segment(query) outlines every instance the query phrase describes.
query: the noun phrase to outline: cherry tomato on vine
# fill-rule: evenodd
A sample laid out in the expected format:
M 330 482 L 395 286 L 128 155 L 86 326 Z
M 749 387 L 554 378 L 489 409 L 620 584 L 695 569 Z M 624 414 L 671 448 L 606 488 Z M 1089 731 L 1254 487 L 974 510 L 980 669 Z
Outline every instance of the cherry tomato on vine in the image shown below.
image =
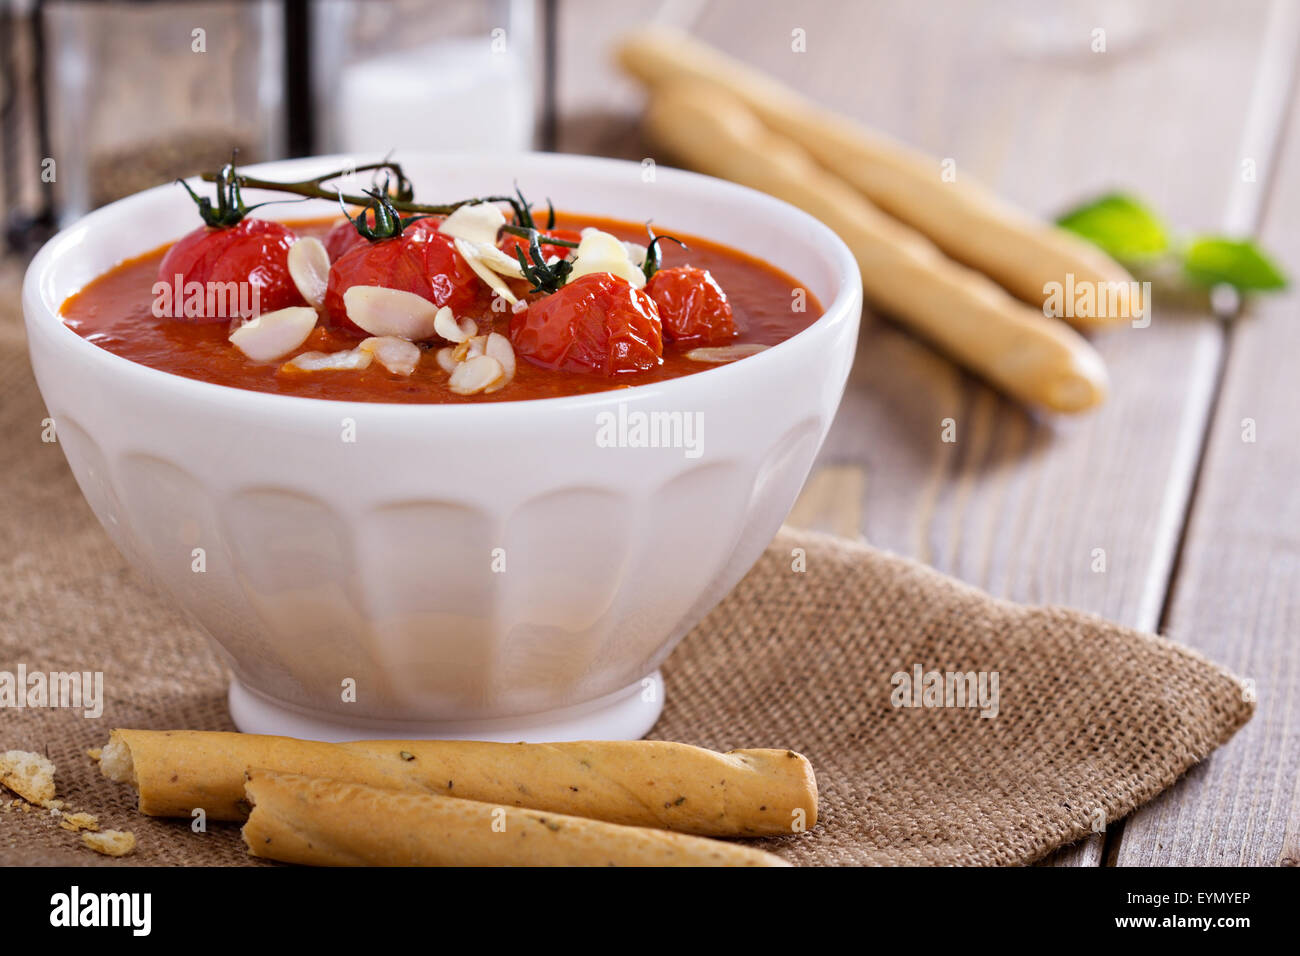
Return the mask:
M 264 313 L 305 303 L 289 273 L 287 259 L 289 249 L 297 239 L 292 230 L 278 222 L 246 217 L 250 209 L 243 204 L 233 165 L 226 165 L 217 178 L 217 206 L 198 196 L 182 181 L 197 205 L 205 224 L 183 237 L 170 248 L 159 266 L 159 281 L 173 287 L 179 274 L 183 289 L 193 282 L 204 286 L 204 304 L 214 301 L 224 303 L 215 310 L 220 314 L 194 316 L 174 315 L 181 320 L 195 323 L 226 322 L 240 314 L 239 302 L 250 306 L 243 311 Z M 247 295 L 237 291 L 233 299 L 235 310 L 230 310 L 229 283 L 250 285 Z M 210 290 L 221 292 L 219 297 L 207 295 Z
M 659 366 L 662 354 L 662 328 L 655 304 L 645 292 L 634 288 L 625 280 L 604 272 L 585 275 L 534 302 L 511 318 L 510 337 L 517 353 L 535 364 L 554 369 L 592 373 L 610 376 Z
M 332 264 L 353 248 L 366 242 L 365 238 L 358 233 L 354 223 L 349 220 L 345 220 L 333 226 L 322 241 Z M 373 225 L 373 215 L 369 222 Z
M 491 307 L 491 292 L 455 248 L 452 238 L 440 232 L 436 219 L 420 219 L 403 225 L 396 235 L 375 240 L 362 237 L 362 241 L 345 252 L 332 264 L 324 304 L 326 323 L 333 327 L 361 331 L 347 317 L 342 295 L 353 286 L 378 286 L 417 294 L 439 306 L 448 306 L 457 317 L 479 317 Z

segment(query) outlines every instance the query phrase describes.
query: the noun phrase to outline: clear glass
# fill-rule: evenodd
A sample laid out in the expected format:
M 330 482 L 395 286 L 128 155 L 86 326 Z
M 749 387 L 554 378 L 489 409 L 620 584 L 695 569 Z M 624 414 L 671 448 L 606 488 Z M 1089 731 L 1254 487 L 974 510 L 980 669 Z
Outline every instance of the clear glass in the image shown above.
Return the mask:
M 533 147 L 537 109 L 535 3 L 531 0 L 496 0 L 429 3 L 418 0 L 318 0 L 313 6 L 313 81 L 319 151 L 382 155 L 391 150 L 456 151 L 476 149 L 525 150 Z
M 51 141 L 56 168 L 55 188 L 60 220 L 65 223 L 100 205 L 169 180 L 220 167 L 237 147 L 241 163 L 277 157 L 283 150 L 283 23 L 280 5 L 272 0 L 208 2 L 140 2 L 105 4 L 54 1 L 44 6 L 47 59 L 46 77 Z

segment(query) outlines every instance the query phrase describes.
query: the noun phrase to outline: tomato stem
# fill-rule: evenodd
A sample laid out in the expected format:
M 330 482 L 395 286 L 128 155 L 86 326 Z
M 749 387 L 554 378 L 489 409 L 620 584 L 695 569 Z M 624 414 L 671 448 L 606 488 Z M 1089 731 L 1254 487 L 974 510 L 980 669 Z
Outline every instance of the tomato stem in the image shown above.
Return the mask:
M 681 240 L 675 237 L 667 235 L 658 236 L 654 234 L 649 222 L 646 222 L 646 229 L 650 238 L 642 268 L 643 273 L 648 282 L 660 268 L 662 264 L 662 253 L 658 245 L 661 241 L 666 240 L 675 242 L 685 250 L 689 250 L 689 246 Z
M 206 182 L 219 182 L 229 167 L 236 187 L 291 193 L 302 197 L 335 200 L 354 206 L 369 206 L 373 200 L 369 190 L 362 195 L 345 193 L 340 188 L 327 186 L 331 181 L 361 172 L 385 170 L 392 173 L 397 179 L 397 190 L 388 200 L 396 211 L 429 215 L 446 215 L 463 206 L 487 202 L 507 202 L 518 212 L 516 197 L 504 196 L 475 197 L 447 204 L 420 204 L 413 201 L 414 190 L 399 163 L 385 161 L 330 172 L 314 178 L 288 183 L 268 180 L 242 173 L 235 173 L 232 166 L 224 167 L 220 173 L 204 173 L 200 178 Z
M 537 228 L 508 224 L 500 228 L 502 232 L 528 239 L 541 234 Z M 550 245 L 568 248 L 574 248 L 578 247 L 578 242 L 548 235 L 541 240 Z M 548 225 L 548 229 L 554 227 Z
M 365 192 L 372 199 L 367 208 L 362 210 L 354 219 L 348 212 L 347 208 L 340 197 L 340 207 L 344 215 L 354 226 L 361 236 L 371 242 L 376 242 L 399 237 L 407 226 L 414 222 L 428 217 L 424 215 L 401 217 L 386 190 L 374 189 Z M 367 220 L 367 212 L 373 212 L 375 224 L 371 227 Z
M 201 218 L 206 225 L 213 228 L 224 228 L 238 224 L 250 210 L 243 202 L 238 178 L 235 172 L 235 158 L 233 154 L 231 162 L 226 164 L 209 180 L 216 183 L 216 208 L 208 197 L 201 197 L 183 180 L 177 180 L 186 190 L 198 207 Z
M 528 262 L 521 247 L 516 247 L 515 251 L 524 278 L 531 283 L 530 292 L 554 293 L 564 285 L 573 268 L 573 263 L 566 259 L 561 259 L 548 264 L 542 252 L 540 244 L 540 233 L 534 229 L 528 229 L 529 248 L 532 264 Z

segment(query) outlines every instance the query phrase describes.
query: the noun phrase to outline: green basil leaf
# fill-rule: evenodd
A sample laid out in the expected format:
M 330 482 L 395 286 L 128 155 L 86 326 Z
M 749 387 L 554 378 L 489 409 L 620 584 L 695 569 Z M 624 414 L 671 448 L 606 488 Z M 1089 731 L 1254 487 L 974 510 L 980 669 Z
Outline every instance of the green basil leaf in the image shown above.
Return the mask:
M 1252 242 L 1213 236 L 1202 236 L 1191 240 L 1184 255 L 1184 271 L 1191 280 L 1208 285 L 1229 284 L 1242 291 L 1282 289 L 1289 283 L 1287 277 L 1275 263 Z
M 1166 252 L 1170 245 L 1169 235 L 1164 225 L 1153 212 L 1133 197 L 1115 192 L 1082 205 L 1060 216 L 1057 221 L 1058 225 L 1095 244 L 1116 259 L 1132 261 L 1150 258 Z

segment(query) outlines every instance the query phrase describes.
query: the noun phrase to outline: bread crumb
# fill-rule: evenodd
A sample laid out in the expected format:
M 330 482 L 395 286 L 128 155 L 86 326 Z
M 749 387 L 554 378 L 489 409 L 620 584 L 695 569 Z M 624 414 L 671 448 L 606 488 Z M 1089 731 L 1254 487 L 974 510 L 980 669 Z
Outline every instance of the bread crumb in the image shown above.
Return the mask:
M 82 834 L 82 840 L 85 845 L 96 852 L 113 857 L 119 857 L 127 855 L 134 851 L 136 847 L 136 837 L 131 831 L 106 830 L 98 833 L 86 832 Z
M 0 754 L 0 783 L 19 796 L 32 803 L 44 806 L 55 797 L 54 775 L 56 766 L 50 760 L 42 755 L 30 752 L 11 750 Z
M 65 815 L 59 825 L 64 829 L 74 832 L 81 830 L 98 830 L 99 826 L 97 818 L 92 814 L 84 812 Z
M 99 762 L 102 754 L 102 748 L 90 748 L 85 751 L 87 755 L 92 761 Z
M 59 799 L 54 799 L 47 802 L 43 805 L 54 813 L 61 811 L 65 808 L 66 802 Z
M 127 783 L 138 788 L 131 751 L 116 729 L 110 735 L 110 739 L 101 749 L 100 769 L 104 776 L 119 783 Z

